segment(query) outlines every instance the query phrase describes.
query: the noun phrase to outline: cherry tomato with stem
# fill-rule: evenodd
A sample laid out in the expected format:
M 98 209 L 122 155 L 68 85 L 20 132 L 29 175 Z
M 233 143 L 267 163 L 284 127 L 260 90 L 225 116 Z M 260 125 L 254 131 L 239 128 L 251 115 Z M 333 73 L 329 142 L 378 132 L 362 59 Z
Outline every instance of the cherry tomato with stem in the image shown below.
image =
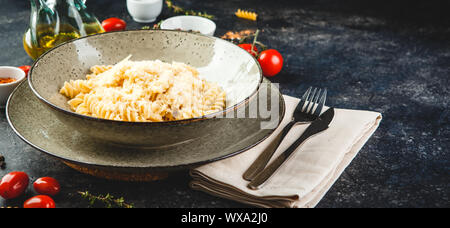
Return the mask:
M 244 44 L 239 44 L 238 46 L 242 48 L 248 52 L 255 57 L 259 56 L 258 55 L 258 49 L 255 44 L 253 47 L 253 52 L 252 49 L 252 44 L 248 44 L 246 43 Z
M 267 49 L 269 50 L 262 51 L 258 57 L 258 61 L 262 69 L 265 76 L 270 77 L 277 75 L 282 69 L 283 65 L 283 59 L 281 55 L 277 50 L 273 49 Z
M 51 197 L 44 195 L 39 195 L 31 198 L 24 202 L 23 208 L 55 208 L 56 206 L 54 201 Z
M 28 75 L 28 73 L 31 67 L 32 66 L 26 65 L 25 65 L 18 67 L 18 68 L 24 71 L 26 75 L 27 77 Z
M 60 186 L 59 182 L 55 179 L 50 177 L 42 177 L 38 179 L 33 183 L 33 186 L 36 192 L 43 195 L 48 195 L 53 196 L 57 195 L 60 191 Z
M 102 26 L 106 32 L 117 31 L 121 31 L 126 29 L 126 22 L 123 20 L 119 18 L 112 17 L 107 19 L 102 22 Z
M 24 172 L 12 172 L 7 174 L 1 179 L 0 186 L 0 196 L 1 196 L 5 199 L 11 199 L 16 198 L 24 193 L 27 188 L 29 183 L 29 179 L 28 175 Z

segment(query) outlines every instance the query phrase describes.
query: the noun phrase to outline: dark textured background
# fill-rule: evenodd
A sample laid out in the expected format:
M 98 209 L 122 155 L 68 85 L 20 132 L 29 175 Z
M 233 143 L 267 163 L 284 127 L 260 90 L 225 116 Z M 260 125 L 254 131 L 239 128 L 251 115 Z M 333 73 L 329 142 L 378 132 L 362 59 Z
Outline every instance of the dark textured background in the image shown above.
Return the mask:
M 281 52 L 285 59 L 284 70 L 271 81 L 281 84 L 282 93 L 299 97 L 308 86 L 327 87 L 330 91 L 327 105 L 344 108 L 373 110 L 383 113 L 384 118 L 379 129 L 317 207 L 449 207 L 450 171 L 449 146 L 450 127 L 449 123 L 450 33 L 450 9 L 445 1 L 421 1 L 417 2 L 392 0 L 321 0 L 271 1 L 239 0 L 216 1 L 185 0 L 175 2 L 184 7 L 208 12 L 217 16 L 217 36 L 229 30 L 237 30 L 257 27 L 264 30 L 260 40 Z M 0 154 L 5 155 L 8 165 L 7 170 L 0 170 L 0 177 L 12 170 L 26 171 L 33 179 L 43 176 L 52 176 L 57 178 L 63 186 L 62 193 L 54 199 L 59 207 L 84 207 L 88 205 L 75 194 L 79 190 L 88 190 L 94 193 L 108 193 L 124 197 L 138 207 L 247 207 L 238 203 L 214 197 L 188 188 L 189 177 L 185 171 L 171 175 L 169 179 L 152 183 L 127 183 L 102 180 L 78 173 L 56 160 L 46 156 L 22 142 L 12 131 L 6 121 L 4 109 L 0 110 Z M 11 65 L 15 66 L 32 63 L 22 48 L 21 38 L 28 25 L 29 15 L 29 2 L 25 0 L 0 0 L 0 65 Z M 88 8 L 101 20 L 114 16 L 127 20 L 129 29 L 143 26 L 132 21 L 126 10 L 125 1 L 87 0 Z M 259 13 L 258 23 L 244 21 L 236 18 L 233 13 L 237 8 L 250 9 Z M 0 200 L 0 206 L 21 204 L 25 197 L 11 201 Z M 173 15 L 164 9 L 160 19 Z M 29 190 L 27 196 L 34 194 Z

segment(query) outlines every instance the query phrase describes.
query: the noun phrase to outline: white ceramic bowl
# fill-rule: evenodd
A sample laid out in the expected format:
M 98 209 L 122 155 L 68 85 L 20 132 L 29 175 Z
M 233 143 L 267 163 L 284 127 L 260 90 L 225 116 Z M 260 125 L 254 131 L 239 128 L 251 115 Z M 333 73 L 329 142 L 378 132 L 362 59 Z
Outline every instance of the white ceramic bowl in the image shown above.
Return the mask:
M 213 36 L 216 29 L 216 25 L 213 21 L 203 17 L 195 16 L 174 16 L 176 17 L 172 17 L 165 20 L 161 23 L 161 29 L 174 30 L 178 30 L 189 31 L 189 30 L 201 32 L 199 33 L 206 35 Z
M 154 22 L 161 12 L 163 7 L 163 1 L 161 0 L 127 0 L 127 8 L 129 13 L 136 22 L 143 23 L 147 23 Z
M 25 73 L 21 69 L 14 67 L 4 66 L 0 66 L 0 78 L 11 78 L 15 79 L 15 81 L 10 83 L 2 84 L 0 84 L 0 106 L 4 106 L 6 103 L 9 96 L 12 92 L 26 77 Z

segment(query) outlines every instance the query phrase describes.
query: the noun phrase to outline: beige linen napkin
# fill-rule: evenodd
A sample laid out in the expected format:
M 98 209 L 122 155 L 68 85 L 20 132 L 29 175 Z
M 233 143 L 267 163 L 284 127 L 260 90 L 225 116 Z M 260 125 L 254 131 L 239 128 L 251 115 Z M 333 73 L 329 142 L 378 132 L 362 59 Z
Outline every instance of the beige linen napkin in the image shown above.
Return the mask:
M 283 126 L 287 124 L 291 118 L 299 99 L 288 96 L 284 96 L 286 103 L 286 114 L 279 128 L 267 139 L 252 149 L 233 157 L 212 163 L 193 169 L 190 173 L 193 179 L 190 184 L 193 189 L 200 190 L 213 195 L 260 207 L 314 207 L 323 197 L 378 127 L 382 117 L 380 113 L 366 111 L 335 109 L 335 116 L 328 129 L 304 142 L 267 182 L 259 190 L 252 190 L 247 187 L 248 182 L 241 178 L 244 172 L 267 146 L 278 136 Z M 272 160 L 283 151 L 303 133 L 309 124 L 303 124 L 294 126 L 276 152 Z

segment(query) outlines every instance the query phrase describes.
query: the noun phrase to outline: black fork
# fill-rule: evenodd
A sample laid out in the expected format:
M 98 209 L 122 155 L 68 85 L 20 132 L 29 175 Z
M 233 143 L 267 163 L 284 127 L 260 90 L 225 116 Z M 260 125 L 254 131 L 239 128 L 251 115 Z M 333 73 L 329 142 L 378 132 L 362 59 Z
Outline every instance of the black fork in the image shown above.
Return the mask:
M 248 181 L 253 180 L 265 167 L 285 137 L 295 124 L 302 122 L 311 122 L 318 118 L 321 113 L 326 100 L 327 92 L 326 88 L 324 90 L 310 87 L 304 94 L 301 99 L 294 112 L 292 119 L 284 128 L 279 135 L 276 140 L 269 145 L 260 155 L 247 170 L 243 175 L 243 178 Z

